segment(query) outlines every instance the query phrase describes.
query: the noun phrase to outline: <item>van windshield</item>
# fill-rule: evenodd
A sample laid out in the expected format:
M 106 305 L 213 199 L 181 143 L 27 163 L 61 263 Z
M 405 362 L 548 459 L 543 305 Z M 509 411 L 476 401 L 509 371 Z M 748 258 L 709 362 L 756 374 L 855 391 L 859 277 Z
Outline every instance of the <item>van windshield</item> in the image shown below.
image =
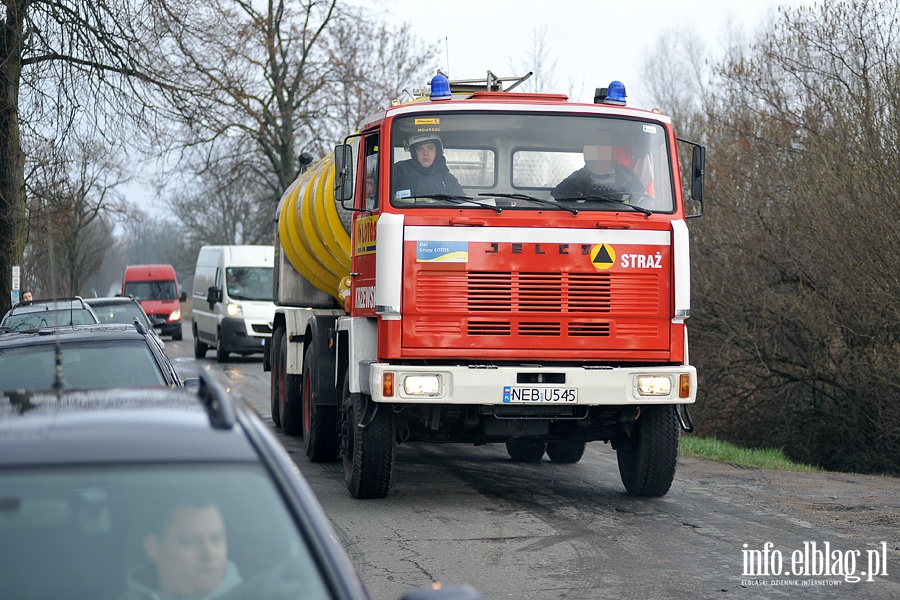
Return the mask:
M 273 267 L 228 267 L 226 271 L 226 283 L 228 296 L 235 300 L 268 301 L 272 301 L 273 293 Z
M 125 295 L 129 295 L 139 300 L 175 300 L 179 298 L 174 280 L 165 280 L 163 281 L 139 281 L 127 282 L 125 286 Z

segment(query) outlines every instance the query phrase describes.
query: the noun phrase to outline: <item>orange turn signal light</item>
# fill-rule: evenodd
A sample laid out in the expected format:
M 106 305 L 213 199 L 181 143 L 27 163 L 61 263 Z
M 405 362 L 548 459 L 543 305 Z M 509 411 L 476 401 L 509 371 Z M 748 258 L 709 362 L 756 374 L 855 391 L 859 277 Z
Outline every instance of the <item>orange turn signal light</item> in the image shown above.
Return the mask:
M 384 372 L 382 380 L 382 397 L 394 397 L 394 373 L 390 372 Z

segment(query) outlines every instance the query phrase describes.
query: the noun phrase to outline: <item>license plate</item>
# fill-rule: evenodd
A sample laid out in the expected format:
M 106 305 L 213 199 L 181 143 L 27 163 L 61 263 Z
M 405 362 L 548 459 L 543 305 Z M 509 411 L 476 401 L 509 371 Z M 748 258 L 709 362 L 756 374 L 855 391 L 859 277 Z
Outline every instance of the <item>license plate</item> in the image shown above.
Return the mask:
M 577 403 L 577 388 L 538 386 L 505 386 L 503 394 L 503 403 Z

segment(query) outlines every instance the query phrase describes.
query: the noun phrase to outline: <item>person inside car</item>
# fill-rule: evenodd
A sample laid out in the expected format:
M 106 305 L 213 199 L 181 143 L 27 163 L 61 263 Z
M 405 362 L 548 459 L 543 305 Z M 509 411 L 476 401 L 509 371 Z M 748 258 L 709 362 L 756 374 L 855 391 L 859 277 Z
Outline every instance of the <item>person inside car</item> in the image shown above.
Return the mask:
M 129 575 L 123 600 L 213 599 L 223 595 L 243 583 L 235 564 L 229 560 L 225 524 L 221 512 L 214 502 L 202 499 L 181 499 L 171 503 L 154 518 L 150 532 L 143 538 L 143 549 L 149 562 Z

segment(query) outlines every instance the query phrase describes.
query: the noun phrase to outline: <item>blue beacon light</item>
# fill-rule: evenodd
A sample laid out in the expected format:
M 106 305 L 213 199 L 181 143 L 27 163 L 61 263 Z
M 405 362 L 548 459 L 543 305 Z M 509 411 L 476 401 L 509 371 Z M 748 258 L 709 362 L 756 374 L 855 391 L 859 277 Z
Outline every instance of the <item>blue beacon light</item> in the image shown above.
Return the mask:
M 626 105 L 626 92 L 624 84 L 618 80 L 614 80 L 609 84 L 606 98 L 604 100 L 605 103 L 621 105 Z
M 438 101 L 452 99 L 448 78 L 443 75 L 439 74 L 433 77 L 430 84 L 431 89 L 430 98 L 431 101 Z

